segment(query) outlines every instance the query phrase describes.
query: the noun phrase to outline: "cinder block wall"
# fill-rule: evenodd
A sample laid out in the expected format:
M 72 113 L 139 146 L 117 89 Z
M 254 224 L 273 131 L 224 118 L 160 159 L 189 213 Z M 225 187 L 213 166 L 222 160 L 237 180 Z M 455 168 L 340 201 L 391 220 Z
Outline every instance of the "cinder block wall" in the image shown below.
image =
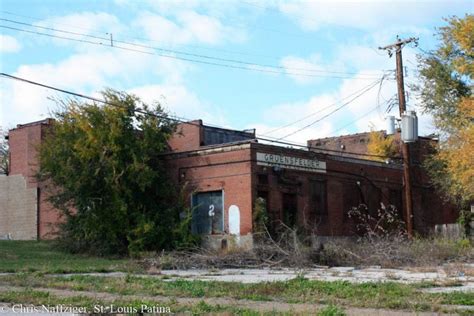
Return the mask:
M 30 220 L 34 225 L 36 231 L 35 238 L 46 239 L 54 238 L 55 233 L 57 229 L 56 225 L 61 221 L 59 211 L 53 208 L 51 204 L 47 202 L 49 189 L 45 183 L 39 183 L 36 176 L 39 167 L 38 156 L 38 148 L 43 138 L 45 133 L 52 121 L 51 119 L 46 119 L 41 121 L 20 125 L 9 131 L 10 161 L 9 179 L 18 176 L 24 179 L 26 189 L 35 192 L 35 209 L 34 213 L 28 212 Z M 9 196 L 12 201 L 13 205 L 20 205 L 29 203 L 23 203 L 18 195 L 14 194 Z M 0 209 L 0 218 L 16 218 L 15 212 L 7 212 Z
M 0 176 L 0 236 L 8 235 L 15 240 L 31 240 L 37 238 L 37 191 L 35 187 L 28 187 L 25 177 L 21 175 L 15 175 L 11 176 Z

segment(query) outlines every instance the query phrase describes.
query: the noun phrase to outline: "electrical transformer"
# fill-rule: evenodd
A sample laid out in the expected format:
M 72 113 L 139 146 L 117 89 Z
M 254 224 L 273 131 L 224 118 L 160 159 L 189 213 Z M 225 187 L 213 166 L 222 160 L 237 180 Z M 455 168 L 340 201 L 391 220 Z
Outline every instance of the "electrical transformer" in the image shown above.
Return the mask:
M 404 143 L 411 143 L 417 141 L 418 137 L 418 119 L 415 112 L 413 111 L 407 111 L 402 114 L 401 123 L 401 138 Z

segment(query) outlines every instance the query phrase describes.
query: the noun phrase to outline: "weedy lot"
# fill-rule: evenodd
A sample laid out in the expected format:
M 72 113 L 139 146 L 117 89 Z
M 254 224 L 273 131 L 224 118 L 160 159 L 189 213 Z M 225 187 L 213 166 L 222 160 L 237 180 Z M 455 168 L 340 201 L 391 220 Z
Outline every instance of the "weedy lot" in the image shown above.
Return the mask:
M 395 282 L 375 282 L 355 284 L 344 281 L 331 282 L 306 279 L 303 274 L 289 281 L 265 282 L 250 284 L 234 282 L 204 281 L 172 278 L 168 275 L 157 275 L 149 277 L 135 275 L 144 272 L 137 260 L 96 258 L 65 254 L 53 248 L 50 242 L 22 242 L 0 241 L 0 272 L 15 272 L 0 275 L 0 302 L 14 303 L 47 304 L 66 304 L 74 306 L 92 306 L 96 304 L 123 306 L 157 305 L 169 306 L 173 312 L 189 312 L 196 314 L 209 312 L 247 315 L 271 313 L 288 313 L 315 314 L 317 309 L 323 315 L 343 315 L 345 311 L 352 315 L 357 308 L 386 309 L 397 311 L 428 312 L 455 312 L 468 315 L 473 313 L 474 305 L 474 292 L 426 293 L 421 289 L 437 286 L 435 282 L 411 284 L 403 284 Z M 112 277 L 106 275 L 80 275 L 81 272 L 125 271 L 124 275 Z M 66 276 L 59 274 L 72 272 L 80 274 Z
M 0 240 L 0 272 L 32 272 L 55 273 L 73 273 L 122 271 L 127 272 L 140 272 L 142 269 L 137 262 L 129 259 L 117 258 L 102 258 L 71 254 L 62 252 L 54 247 L 54 243 L 50 241 L 12 241 Z

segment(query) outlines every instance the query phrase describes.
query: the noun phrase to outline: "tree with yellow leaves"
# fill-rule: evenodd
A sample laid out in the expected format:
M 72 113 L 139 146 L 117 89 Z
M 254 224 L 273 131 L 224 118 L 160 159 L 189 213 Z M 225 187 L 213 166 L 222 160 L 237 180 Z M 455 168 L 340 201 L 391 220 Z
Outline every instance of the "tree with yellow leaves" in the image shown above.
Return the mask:
M 425 111 L 433 115 L 435 124 L 440 133 L 440 141 L 435 153 L 425 161 L 425 165 L 434 183 L 444 191 L 448 197 L 462 205 L 474 201 L 474 107 L 473 88 L 474 60 L 474 16 L 468 13 L 464 18 L 452 17 L 446 20 L 448 25 L 439 29 L 440 43 L 439 48 L 420 57 L 420 66 L 419 71 L 421 83 L 417 88 L 420 93 L 422 105 Z
M 372 130 L 369 135 L 369 141 L 367 146 L 367 150 L 369 154 L 373 155 L 375 160 L 384 161 L 389 158 L 397 155 L 398 153 L 397 146 L 392 135 L 385 135 L 385 133 L 378 131 L 374 131 Z

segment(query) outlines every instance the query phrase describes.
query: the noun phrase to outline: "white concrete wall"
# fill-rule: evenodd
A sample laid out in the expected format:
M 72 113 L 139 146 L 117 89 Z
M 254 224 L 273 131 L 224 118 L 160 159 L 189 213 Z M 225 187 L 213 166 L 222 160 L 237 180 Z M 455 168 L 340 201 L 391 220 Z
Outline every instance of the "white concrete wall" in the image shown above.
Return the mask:
M 20 175 L 7 176 L 1 175 L 0 178 L 0 236 L 5 236 L 10 235 L 13 240 L 31 240 L 37 238 L 37 192 L 36 188 L 27 188 L 26 179 Z

